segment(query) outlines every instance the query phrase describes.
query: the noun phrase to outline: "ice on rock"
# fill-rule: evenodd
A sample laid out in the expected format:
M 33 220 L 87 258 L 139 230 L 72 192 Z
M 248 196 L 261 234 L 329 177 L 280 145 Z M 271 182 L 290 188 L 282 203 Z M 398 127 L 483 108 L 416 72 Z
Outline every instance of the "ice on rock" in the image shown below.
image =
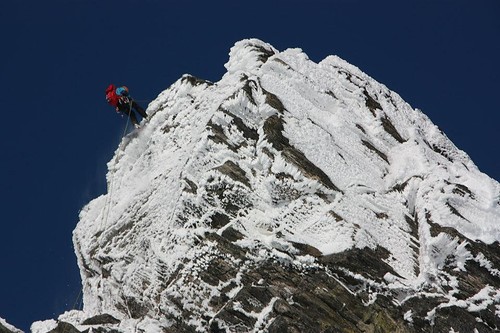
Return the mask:
M 500 239 L 500 184 L 479 171 L 466 154 L 460 150 L 420 111 L 409 106 L 401 97 L 337 56 L 329 56 L 316 65 L 300 48 L 281 51 L 258 39 L 248 39 L 236 43 L 225 66 L 228 72 L 215 84 L 186 74 L 149 105 L 150 120 L 140 130 L 125 137 L 108 165 L 108 192 L 83 208 L 73 237 L 83 284 L 84 308 L 80 313 L 60 317 L 83 331 L 82 320 L 106 314 L 120 321 L 112 326 L 126 333 L 140 327 L 147 331 L 229 329 L 238 312 L 241 326 L 254 332 L 278 329 L 288 321 L 282 312 L 311 316 L 289 291 L 308 292 L 293 284 L 301 279 L 323 286 L 316 291 L 321 294 L 334 285 L 346 292 L 345 298 L 359 297 L 359 309 L 352 304 L 352 317 L 364 317 L 359 310 L 376 311 L 378 294 L 398 304 L 402 316 L 392 319 L 400 325 L 430 323 L 427 312 L 438 318 L 443 309 L 459 303 L 461 311 L 483 311 L 499 304 L 498 268 L 498 243 Z M 280 272 L 281 280 L 269 280 L 274 272 Z

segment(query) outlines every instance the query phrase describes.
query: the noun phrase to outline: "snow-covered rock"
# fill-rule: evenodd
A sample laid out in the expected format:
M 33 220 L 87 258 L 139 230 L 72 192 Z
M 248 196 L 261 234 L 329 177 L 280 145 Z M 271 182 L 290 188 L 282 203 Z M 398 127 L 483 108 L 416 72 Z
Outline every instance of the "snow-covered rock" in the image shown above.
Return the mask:
M 500 184 L 479 171 L 467 154 L 457 148 L 421 111 L 412 108 L 393 92 L 352 65 L 333 55 L 316 64 L 299 49 L 280 51 L 257 39 L 239 41 L 231 50 L 226 73 L 216 84 L 186 74 L 148 106 L 149 122 L 123 139 L 108 167 L 108 193 L 90 202 L 82 211 L 73 237 L 83 283 L 84 310 L 66 313 L 58 319 L 80 332 L 92 326 L 102 332 L 258 332 L 391 331 L 410 332 L 489 331 L 500 327 Z
M 4 319 L 0 317 L 0 333 L 23 333 L 23 331 L 18 329 L 10 324 Z

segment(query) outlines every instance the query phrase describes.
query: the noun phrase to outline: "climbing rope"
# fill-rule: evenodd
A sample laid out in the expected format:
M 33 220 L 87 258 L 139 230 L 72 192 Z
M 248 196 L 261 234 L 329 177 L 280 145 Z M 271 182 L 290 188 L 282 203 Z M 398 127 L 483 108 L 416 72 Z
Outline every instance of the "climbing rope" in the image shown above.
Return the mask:
M 75 310 L 80 302 L 80 300 L 83 301 L 83 288 L 80 288 L 79 292 L 75 300 L 71 309 L 69 310 Z M 70 325 L 66 325 L 62 327 L 62 333 L 66 333 L 70 331 L 71 327 Z M 61 324 L 62 322 L 63 321 L 59 321 L 58 326 L 60 322 Z M 83 306 L 78 307 L 81 309 L 82 307 Z
M 102 217 L 100 225 L 100 230 L 106 224 L 108 219 L 111 205 L 114 187 L 114 182 L 115 174 L 113 174 L 110 181 L 109 190 L 109 194 L 106 201 L 104 206 L 103 211 Z M 127 120 L 126 125 L 122 134 L 121 139 L 126 135 L 128 129 L 132 107 L 132 100 L 127 97 L 129 108 L 127 116 Z M 83 300 L 83 287 L 81 287 L 71 309 L 72 310 L 76 309 L 76 308 Z M 62 331 L 62 333 L 66 333 L 70 326 L 65 326 Z
M 110 207 L 112 200 L 114 186 L 114 181 L 115 175 L 113 174 L 110 181 L 109 194 L 104 206 L 103 213 L 100 225 L 100 229 L 102 229 L 103 225 L 107 223 L 108 217 L 109 217 Z M 79 292 L 75 300 L 71 309 L 72 310 L 76 309 L 77 305 L 81 302 L 83 302 L 83 286 Z M 127 122 L 122 135 L 122 139 L 126 134 L 130 120 L 130 116 L 132 107 L 132 100 L 128 97 L 129 108 Z M 61 332 L 64 333 L 69 330 L 70 326 L 65 326 Z
M 72 310 L 76 309 L 78 305 L 81 305 L 81 301 L 83 301 L 83 288 L 80 288 L 80 290 L 77 296 L 72 308 L 70 309 Z M 78 307 L 81 308 L 81 306 Z
M 110 181 L 109 189 L 109 193 L 107 199 L 105 203 L 102 217 L 100 225 L 100 229 L 102 229 L 103 225 L 107 224 L 107 222 L 109 215 L 112 199 L 114 187 L 114 183 L 115 173 L 113 173 L 113 174 Z M 129 108 L 127 120 L 126 125 L 125 127 L 121 138 L 123 139 L 123 138 L 126 134 L 130 120 L 131 111 L 132 107 L 132 100 L 128 98 Z

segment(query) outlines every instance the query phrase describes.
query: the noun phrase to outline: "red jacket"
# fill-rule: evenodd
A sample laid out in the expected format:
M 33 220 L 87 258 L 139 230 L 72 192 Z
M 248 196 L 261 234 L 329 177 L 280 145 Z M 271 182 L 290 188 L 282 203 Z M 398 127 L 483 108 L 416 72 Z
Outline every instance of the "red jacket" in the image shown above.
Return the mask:
M 117 107 L 120 99 L 120 96 L 116 94 L 116 89 L 114 85 L 112 84 L 111 84 L 107 87 L 106 92 L 106 99 L 108 103 L 115 107 Z

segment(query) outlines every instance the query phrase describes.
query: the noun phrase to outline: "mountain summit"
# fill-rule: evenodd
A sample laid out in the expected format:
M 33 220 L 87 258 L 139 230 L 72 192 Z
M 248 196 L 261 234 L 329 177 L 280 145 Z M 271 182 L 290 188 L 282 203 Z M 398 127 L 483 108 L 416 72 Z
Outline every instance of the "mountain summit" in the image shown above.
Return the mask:
M 33 323 L 32 332 L 402 332 L 489 332 L 500 329 L 500 184 L 479 171 L 469 157 L 455 146 L 421 111 L 413 109 L 401 97 L 337 56 L 329 56 L 317 64 L 298 48 L 280 51 L 258 39 L 241 40 L 231 48 L 226 74 L 216 84 L 186 74 L 148 106 L 149 121 L 123 139 L 108 167 L 108 192 L 83 207 L 73 238 L 83 284 L 83 310 L 72 310 L 55 320 Z

